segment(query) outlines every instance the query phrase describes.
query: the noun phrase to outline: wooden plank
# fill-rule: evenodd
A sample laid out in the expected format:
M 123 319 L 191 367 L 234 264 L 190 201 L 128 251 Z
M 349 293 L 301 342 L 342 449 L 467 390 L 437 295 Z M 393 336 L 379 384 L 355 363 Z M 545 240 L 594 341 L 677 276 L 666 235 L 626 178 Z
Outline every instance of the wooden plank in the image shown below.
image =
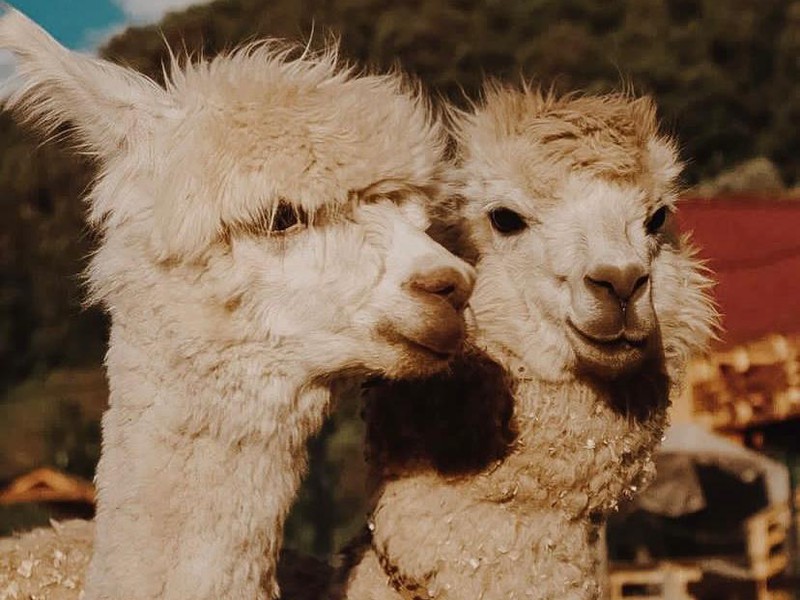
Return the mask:
M 693 596 L 689 595 L 688 588 L 689 583 L 699 581 L 702 577 L 702 571 L 698 566 L 666 562 L 650 566 L 613 565 L 609 574 L 610 600 L 655 600 L 668 598 L 672 600 L 692 600 Z M 625 587 L 643 587 L 652 588 L 652 592 L 646 592 L 643 596 L 641 590 L 630 591 L 626 593 Z

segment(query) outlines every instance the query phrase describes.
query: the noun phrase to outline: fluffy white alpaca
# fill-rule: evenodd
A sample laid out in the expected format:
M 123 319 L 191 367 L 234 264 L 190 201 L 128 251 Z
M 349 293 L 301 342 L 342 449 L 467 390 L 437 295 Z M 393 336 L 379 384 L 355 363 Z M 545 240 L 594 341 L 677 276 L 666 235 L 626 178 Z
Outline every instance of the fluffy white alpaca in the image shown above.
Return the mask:
M 658 133 L 654 104 L 647 98 L 634 100 L 624 95 L 557 97 L 526 88 L 491 87 L 482 105 L 456 118 L 462 222 L 453 226 L 468 233 L 460 248 L 477 259 L 477 282 L 470 305 L 474 313 L 473 350 L 447 374 L 420 382 L 390 384 L 378 390 L 368 412 L 372 461 L 383 482 L 371 523 L 371 545 L 356 547 L 334 597 L 352 600 L 471 599 L 595 599 L 600 596 L 596 542 L 601 524 L 621 499 L 643 486 L 653 473 L 651 454 L 665 431 L 670 394 L 678 390 L 688 355 L 705 348 L 717 316 L 707 294 L 709 282 L 685 240 L 674 237 L 669 222 L 674 206 L 679 167 L 673 142 Z
M 416 376 L 442 369 L 463 338 L 461 311 L 471 288 L 472 270 L 422 233 L 428 224 L 424 206 L 436 192 L 443 138 L 423 102 L 396 77 L 358 76 L 338 67 L 333 53 L 288 59 L 292 51 L 267 42 L 182 69 L 175 65 L 165 87 L 119 66 L 68 51 L 20 13 L 6 7 L 0 21 L 0 47 L 13 51 L 19 59 L 17 84 L 6 105 L 44 134 L 71 125 L 83 150 L 97 158 L 101 173 L 88 198 L 90 222 L 103 236 L 88 273 L 93 298 L 108 310 L 112 322 L 107 360 L 111 404 L 103 419 L 103 451 L 97 473 L 98 499 L 94 552 L 87 579 L 86 600 L 276 598 L 275 569 L 284 520 L 306 466 L 305 439 L 319 429 L 334 390 L 346 376 L 378 372 L 393 377 Z

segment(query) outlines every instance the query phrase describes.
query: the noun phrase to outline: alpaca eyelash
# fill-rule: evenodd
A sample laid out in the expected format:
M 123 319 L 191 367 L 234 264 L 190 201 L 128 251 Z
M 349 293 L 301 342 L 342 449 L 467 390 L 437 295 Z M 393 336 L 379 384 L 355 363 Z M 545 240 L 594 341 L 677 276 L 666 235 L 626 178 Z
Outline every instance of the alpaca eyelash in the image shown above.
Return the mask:
M 653 235 L 661 231 L 665 224 L 670 211 L 668 207 L 665 205 L 659 208 L 649 217 L 645 223 L 646 230 L 649 235 Z
M 284 235 L 296 229 L 303 228 L 308 225 L 308 216 L 305 210 L 301 208 L 284 201 L 280 201 L 277 207 L 271 213 L 267 229 L 270 235 Z
M 490 210 L 488 214 L 489 219 L 492 226 L 496 231 L 503 235 L 513 235 L 519 233 L 528 227 L 526 220 L 518 213 L 506 207 L 499 206 Z
M 233 234 L 242 234 L 257 237 L 271 237 L 276 238 L 288 236 L 308 227 L 313 219 L 305 210 L 285 201 L 280 201 L 277 206 L 266 208 L 256 215 L 252 220 L 242 221 L 232 224 L 228 229 L 226 236 Z

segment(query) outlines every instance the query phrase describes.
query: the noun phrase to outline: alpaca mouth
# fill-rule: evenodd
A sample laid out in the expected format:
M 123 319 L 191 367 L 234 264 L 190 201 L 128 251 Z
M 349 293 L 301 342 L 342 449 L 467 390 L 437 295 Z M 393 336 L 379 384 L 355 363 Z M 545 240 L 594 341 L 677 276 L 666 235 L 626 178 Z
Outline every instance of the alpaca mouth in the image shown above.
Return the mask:
M 428 327 L 411 331 L 399 332 L 399 337 L 413 350 L 420 351 L 440 360 L 448 361 L 462 349 L 466 334 L 465 322 L 457 312 L 450 315 L 439 315 L 435 327 Z
M 385 323 L 379 329 L 380 336 L 398 348 L 402 348 L 408 359 L 418 363 L 431 363 L 430 366 L 438 365 L 442 368 L 456 356 L 462 349 L 466 335 L 466 330 L 462 318 L 454 310 L 448 319 L 443 315 L 433 322 L 437 326 L 423 326 L 402 327 L 397 324 Z
M 608 376 L 615 376 L 633 370 L 643 362 L 648 353 L 650 336 L 634 336 L 624 331 L 615 336 L 593 336 L 583 331 L 567 318 L 568 338 L 581 364 L 589 370 L 597 374 Z
M 628 347 L 641 348 L 646 347 L 649 336 L 633 336 L 629 335 L 624 331 L 616 335 L 610 336 L 596 336 L 588 334 L 579 328 L 568 317 L 567 322 L 571 329 L 579 336 L 588 343 L 611 350 Z
M 414 340 L 405 336 L 401 336 L 404 343 L 413 351 L 421 353 L 440 361 L 449 361 L 456 355 L 456 349 L 448 350 L 444 350 L 440 348 L 433 347 L 422 342 Z

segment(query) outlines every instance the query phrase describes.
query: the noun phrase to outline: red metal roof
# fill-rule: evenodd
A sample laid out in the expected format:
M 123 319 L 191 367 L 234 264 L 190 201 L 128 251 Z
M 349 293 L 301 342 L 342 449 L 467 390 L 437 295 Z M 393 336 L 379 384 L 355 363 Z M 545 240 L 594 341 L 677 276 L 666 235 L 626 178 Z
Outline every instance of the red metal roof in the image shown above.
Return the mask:
M 707 260 L 718 281 L 715 293 L 723 318 L 722 346 L 728 346 L 756 339 L 770 333 L 800 334 L 800 200 L 769 200 L 752 198 L 718 199 L 687 198 L 680 203 L 677 218 L 681 231 L 691 232 L 694 244 L 701 249 L 700 255 Z

